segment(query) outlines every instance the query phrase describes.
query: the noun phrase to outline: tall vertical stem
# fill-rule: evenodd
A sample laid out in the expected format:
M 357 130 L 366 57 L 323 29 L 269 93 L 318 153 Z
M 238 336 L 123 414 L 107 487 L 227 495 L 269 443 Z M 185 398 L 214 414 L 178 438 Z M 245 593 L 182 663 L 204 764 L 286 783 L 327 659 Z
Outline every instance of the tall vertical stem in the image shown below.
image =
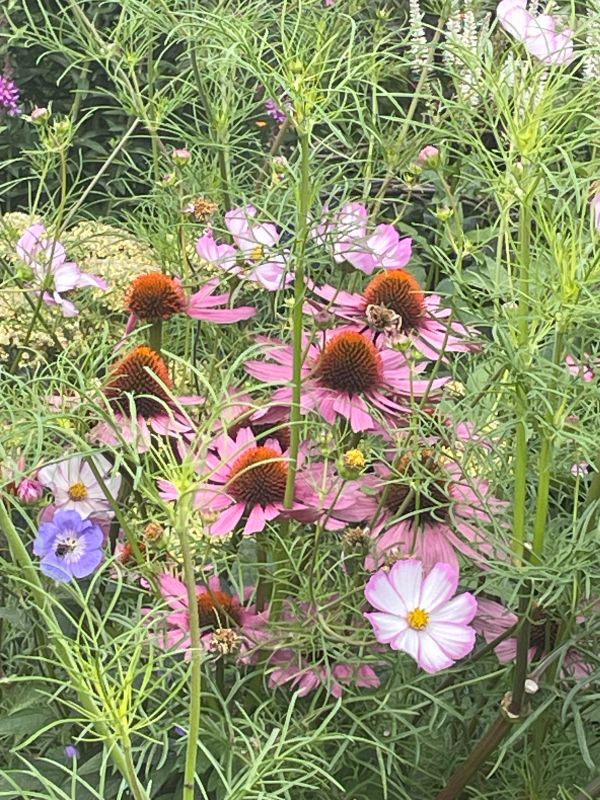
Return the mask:
M 309 222 L 308 218 L 310 207 L 310 133 L 308 129 L 299 129 L 298 134 L 300 149 L 300 179 L 298 189 L 298 212 L 296 225 L 297 237 L 294 261 L 295 274 L 294 283 L 294 304 L 292 314 L 293 360 L 292 401 L 290 417 L 290 427 L 291 433 L 289 467 L 284 499 L 284 506 L 289 509 L 293 503 L 300 437 L 302 374 L 302 366 L 305 355 L 302 342 L 303 326 L 303 307 L 305 292 L 305 264 Z
M 189 493 L 181 498 L 177 515 L 176 526 L 183 557 L 184 575 L 188 601 L 191 649 L 189 724 L 189 729 L 185 762 L 182 800 L 194 800 L 195 790 L 196 766 L 200 725 L 202 676 L 202 656 L 199 619 L 196 612 L 197 601 L 194 565 L 189 540 L 187 527 L 191 498 Z

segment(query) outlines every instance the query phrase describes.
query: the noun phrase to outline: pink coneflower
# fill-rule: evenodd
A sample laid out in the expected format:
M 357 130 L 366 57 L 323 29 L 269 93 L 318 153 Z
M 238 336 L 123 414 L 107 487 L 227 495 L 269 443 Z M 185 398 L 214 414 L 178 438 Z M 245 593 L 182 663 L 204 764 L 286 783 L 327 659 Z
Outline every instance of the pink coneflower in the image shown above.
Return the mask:
M 151 322 L 166 320 L 179 313 L 183 313 L 192 318 L 220 324 L 229 324 L 252 318 L 256 313 L 255 307 L 217 308 L 230 302 L 230 293 L 214 294 L 219 284 L 218 278 L 208 281 L 203 288 L 187 298 L 179 280 L 163 274 L 154 272 L 139 276 L 131 283 L 124 301 L 130 314 L 126 329 L 126 334 L 135 329 L 138 321 Z
M 100 423 L 90 434 L 92 440 L 109 445 L 119 445 L 123 441 L 136 444 L 140 453 L 150 448 L 152 432 L 162 436 L 188 437 L 192 434 L 193 426 L 190 420 L 181 410 L 180 405 L 193 405 L 202 402 L 202 397 L 173 397 L 171 392 L 173 385 L 167 366 L 159 354 L 149 347 L 141 346 L 136 348 L 117 362 L 111 370 L 103 392 L 113 413 L 118 430 L 109 422 Z
M 43 292 L 43 300 L 49 305 L 59 305 L 64 316 L 71 317 L 79 315 L 75 305 L 61 295 L 76 288 L 95 287 L 104 290 L 108 288 L 106 281 L 92 274 L 82 272 L 75 262 L 68 262 L 64 247 L 61 243 L 49 237 L 43 224 L 37 223 L 28 228 L 17 242 L 16 251 L 18 258 L 33 271 L 34 286 Z
M 381 224 L 368 234 L 368 209 L 361 203 L 348 203 L 330 219 L 325 216 L 321 223 L 312 230 L 311 234 L 318 243 L 330 246 L 334 260 L 338 263 L 346 262 L 369 275 L 376 269 L 401 269 L 410 261 L 412 253 L 412 241 L 411 237 L 401 238 L 394 226 L 389 224 Z
M 427 367 L 424 363 L 411 367 L 403 354 L 374 343 L 371 338 L 350 328 L 323 332 L 324 344 L 305 344 L 306 357 L 302 367 L 303 387 L 301 402 L 302 414 L 315 410 L 330 424 L 334 424 L 337 417 L 347 419 L 355 432 L 378 429 L 378 424 L 372 412 L 374 408 L 384 416 L 396 416 L 408 413 L 410 400 L 422 396 L 425 392 L 433 393 L 447 381 L 445 377 L 431 381 L 415 379 L 414 375 L 423 371 Z M 266 362 L 250 361 L 246 366 L 247 372 L 262 381 L 288 384 L 274 392 L 272 406 L 289 408 L 292 402 L 292 382 L 293 349 L 274 341 L 267 341 Z M 271 418 L 267 409 L 265 420 Z
M 351 293 L 326 285 L 322 287 L 312 286 L 313 291 L 327 303 L 321 305 L 309 300 L 304 309 L 313 316 L 325 310 L 356 325 L 361 331 L 370 330 L 375 337 L 382 333 L 392 344 L 413 345 L 428 359 L 437 360 L 447 352 L 468 352 L 478 348 L 469 338 L 476 332 L 455 321 L 448 320 L 452 313 L 450 309 L 441 307 L 441 298 L 437 295 L 426 296 L 417 280 L 405 270 L 391 270 L 377 275 L 368 284 L 362 293 Z
M 296 481 L 296 493 L 290 509 L 285 509 L 283 504 L 288 475 L 288 451 L 283 451 L 277 439 L 270 438 L 260 445 L 250 428 L 242 428 L 232 437 L 225 433 L 218 435 L 210 446 L 211 451 L 204 460 L 203 465 L 210 474 L 208 478 L 199 488 L 195 496 L 195 505 L 208 515 L 214 513 L 217 519 L 206 527 L 209 534 L 218 536 L 230 534 L 244 517 L 243 534 L 248 535 L 263 531 L 267 524 L 283 515 L 287 515 L 306 521 L 313 520 L 317 515 L 313 503 L 313 495 L 301 479 Z
M 198 616 L 201 632 L 201 642 L 206 651 L 223 655 L 235 651 L 241 663 L 252 663 L 256 655 L 256 649 L 265 637 L 265 626 L 268 620 L 269 610 L 257 612 L 255 605 L 249 602 L 252 595 L 252 589 L 245 589 L 243 601 L 237 594 L 224 590 L 219 577 L 213 575 L 206 582 L 196 585 L 196 607 L 194 611 Z M 182 581 L 167 573 L 159 575 L 160 592 L 171 610 L 165 620 L 167 630 L 157 634 L 157 642 L 163 649 L 184 652 L 186 659 L 190 657 L 191 646 L 188 596 L 186 586 Z M 157 623 L 156 613 L 150 609 L 143 610 L 151 622 Z
M 318 631 L 318 617 L 315 608 L 306 602 L 296 603 L 289 599 L 284 602 L 282 621 L 293 627 L 288 638 L 289 644 L 285 641 L 277 640 L 277 648 L 268 663 L 276 668 L 269 674 L 269 683 L 271 687 L 289 684 L 290 688 L 297 690 L 300 698 L 321 687 L 338 699 L 343 693 L 343 687 L 353 685 L 357 688 L 378 688 L 380 681 L 373 668 L 366 664 L 329 662 L 318 645 L 313 648 L 298 646 L 299 635 L 297 631 Z M 281 635 L 282 624 L 277 630 Z
M 477 633 L 483 636 L 488 644 L 518 624 L 518 616 L 496 601 L 484 598 L 477 598 L 477 613 L 472 623 Z M 533 610 L 531 621 L 530 646 L 528 657 L 530 662 L 540 659 L 556 647 L 560 621 L 553 618 L 538 606 Z M 581 653 L 576 648 L 568 648 L 563 661 L 563 670 L 578 679 L 588 677 L 594 668 L 585 661 Z M 515 635 L 499 643 L 493 650 L 501 663 L 507 663 L 515 660 L 517 652 L 517 639 Z M 583 616 L 579 616 L 576 621 L 580 624 L 586 620 Z
M 426 448 L 419 451 L 405 453 L 392 467 L 378 466 L 371 482 L 382 507 L 381 513 L 371 533 L 374 539 L 374 553 L 367 561 L 367 568 L 372 569 L 391 560 L 414 557 L 420 560 L 427 571 L 436 563 L 445 562 L 459 569 L 458 552 L 480 565 L 494 550 L 486 538 L 485 526 L 491 526 L 494 518 L 506 505 L 491 495 L 489 484 L 485 480 L 466 477 L 457 461 L 446 456 L 438 457 L 433 449 Z
M 225 223 L 232 236 L 236 246 L 216 243 L 210 231 L 204 234 L 196 243 L 196 251 L 201 258 L 242 279 L 257 283 L 270 291 L 276 291 L 284 288 L 293 281 L 293 273 L 288 270 L 288 252 L 278 252 L 281 233 L 273 223 L 261 223 L 254 221 L 258 210 L 253 206 L 248 206 L 233 209 L 225 214 Z M 238 263 L 238 252 L 246 267 Z
M 90 466 L 83 457 L 76 455 L 41 468 L 38 472 L 39 481 L 54 494 L 54 504 L 58 510 L 76 510 L 83 519 L 89 517 L 112 517 L 114 512 Z M 116 501 L 121 483 L 121 475 L 113 474 L 113 468 L 109 461 L 99 454 L 90 457 L 103 481 L 105 486 L 112 498 Z
M 466 593 L 454 597 L 458 584 L 459 571 L 456 567 L 443 563 L 435 564 L 424 579 L 421 561 L 407 560 L 395 564 L 388 573 L 382 570 L 371 576 L 365 590 L 366 599 L 377 611 L 365 614 L 371 623 L 378 641 L 410 655 L 422 669 L 429 673 L 434 673 L 452 666 L 458 660 L 468 655 L 475 645 L 475 629 L 469 625 L 477 610 L 477 603 L 472 594 Z
M 4 113 L 12 117 L 17 116 L 22 112 L 19 105 L 20 97 L 20 89 L 14 81 L 4 74 L 0 74 L 0 115 Z

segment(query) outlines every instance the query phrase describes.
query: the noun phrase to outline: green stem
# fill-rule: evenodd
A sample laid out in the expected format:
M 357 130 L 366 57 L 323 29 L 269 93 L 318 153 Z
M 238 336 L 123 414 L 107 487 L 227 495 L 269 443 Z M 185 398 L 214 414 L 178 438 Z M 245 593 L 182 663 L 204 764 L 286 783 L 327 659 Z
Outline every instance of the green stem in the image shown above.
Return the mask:
M 259 613 L 263 611 L 265 607 L 268 582 L 267 559 L 267 553 L 263 539 L 257 537 L 256 544 L 256 548 L 258 567 L 258 581 L 256 595 L 256 609 Z
M 306 130 L 297 130 L 300 148 L 300 181 L 298 195 L 298 210 L 297 225 L 298 237 L 294 263 L 295 268 L 294 303 L 292 314 L 293 360 L 292 387 L 292 402 L 290 416 L 290 448 L 289 467 L 284 499 L 284 506 L 289 509 L 293 503 L 300 437 L 302 374 L 302 366 L 305 355 L 302 348 L 303 325 L 303 309 L 305 290 L 304 272 L 305 274 L 306 244 L 308 238 L 310 201 L 310 133 Z
M 180 542 L 183 559 L 184 573 L 188 601 L 191 649 L 189 724 L 189 732 L 186 752 L 182 800 L 194 800 L 195 790 L 196 766 L 200 725 L 202 680 L 202 656 L 199 621 L 198 615 L 195 611 L 197 603 L 194 564 L 187 531 L 188 515 L 192 496 L 188 494 L 183 496 L 180 500 L 176 525 L 177 532 Z
M 149 346 L 158 353 L 161 354 L 162 344 L 162 319 L 152 323 L 148 333 L 149 339 Z

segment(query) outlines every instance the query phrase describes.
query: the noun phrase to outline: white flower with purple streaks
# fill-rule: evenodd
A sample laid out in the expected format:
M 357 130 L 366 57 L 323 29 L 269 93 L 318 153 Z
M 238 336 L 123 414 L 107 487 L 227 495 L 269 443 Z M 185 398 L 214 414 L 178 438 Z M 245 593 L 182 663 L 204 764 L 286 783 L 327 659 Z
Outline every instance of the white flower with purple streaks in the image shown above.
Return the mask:
M 42 573 L 59 582 L 67 582 L 74 578 L 84 578 L 96 571 L 104 557 L 102 548 L 104 537 L 102 529 L 91 520 L 83 520 L 77 511 L 67 510 L 56 512 L 51 522 L 47 522 L 40 525 L 33 547 L 34 554 L 41 557 L 40 566 Z
M 400 269 L 409 262 L 412 254 L 412 239 L 408 237 L 403 238 L 392 224 L 378 224 L 372 232 L 368 233 L 368 210 L 362 203 L 348 203 L 332 216 L 328 218 L 326 208 L 321 223 L 311 230 L 312 237 L 320 244 L 325 244 L 331 249 L 334 260 L 338 263 L 346 262 L 369 275 L 376 269 Z
M 105 290 L 109 287 L 103 279 L 92 274 L 82 272 L 76 263 L 67 261 L 64 245 L 48 236 L 44 224 L 36 223 L 28 228 L 17 242 L 16 249 L 18 258 L 33 271 L 33 279 L 35 286 L 43 291 L 43 300 L 49 305 L 57 305 L 61 307 L 64 316 L 69 317 L 77 316 L 79 312 L 71 302 L 61 295 L 78 288 L 93 287 Z
M 477 603 L 473 595 L 466 593 L 453 597 L 457 589 L 459 572 L 457 568 L 445 563 L 437 563 L 424 579 L 422 562 L 414 560 L 396 562 L 389 572 L 379 571 L 371 577 L 365 589 L 366 599 L 377 611 L 364 614 L 372 625 L 378 641 L 410 655 L 422 669 L 429 673 L 434 673 L 450 667 L 457 661 L 470 653 L 475 643 L 475 630 L 470 624 L 477 611 Z
M 277 291 L 284 288 L 294 281 L 293 273 L 288 270 L 288 251 L 278 252 L 281 233 L 273 223 L 259 223 L 254 220 L 258 210 L 253 206 L 249 205 L 242 208 L 235 208 L 225 214 L 225 223 L 233 238 L 236 247 L 229 244 L 218 244 L 214 239 L 211 231 L 206 232 L 196 243 L 196 251 L 201 258 L 242 279 L 257 283 L 270 291 Z

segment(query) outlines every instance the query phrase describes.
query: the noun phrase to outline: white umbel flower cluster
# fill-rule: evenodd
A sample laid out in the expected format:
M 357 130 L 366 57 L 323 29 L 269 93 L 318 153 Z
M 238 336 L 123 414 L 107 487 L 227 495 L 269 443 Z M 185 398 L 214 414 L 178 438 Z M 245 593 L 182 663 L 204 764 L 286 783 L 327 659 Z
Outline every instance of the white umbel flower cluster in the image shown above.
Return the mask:
M 587 16 L 586 49 L 585 55 L 583 61 L 583 76 L 588 81 L 596 81 L 600 80 L 600 0 L 591 0 L 589 4 Z

